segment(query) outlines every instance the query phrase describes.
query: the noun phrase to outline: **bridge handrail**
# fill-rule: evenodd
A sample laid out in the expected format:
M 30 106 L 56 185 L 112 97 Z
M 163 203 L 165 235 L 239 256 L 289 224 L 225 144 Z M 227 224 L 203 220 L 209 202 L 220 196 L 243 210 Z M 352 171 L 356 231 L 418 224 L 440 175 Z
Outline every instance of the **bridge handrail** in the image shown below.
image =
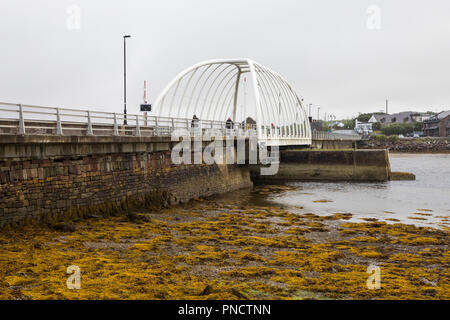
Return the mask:
M 359 135 L 355 133 L 356 134 L 345 134 L 333 132 L 329 132 L 323 131 L 313 130 L 312 133 L 312 139 L 315 140 L 346 140 L 357 141 L 362 139 L 363 138 Z
M 130 135 L 139 136 L 143 135 L 158 136 L 170 136 L 175 129 L 186 129 L 198 132 L 211 128 L 222 130 L 223 134 L 227 134 L 226 121 L 208 120 L 199 120 L 195 122 L 187 118 L 174 118 L 161 116 L 152 116 L 140 114 L 129 114 L 66 108 L 30 105 L 0 102 L 0 115 L 0 134 L 50 134 L 63 135 L 65 131 L 71 131 L 71 135 Z M 234 123 L 234 130 L 242 130 L 245 135 L 256 135 L 256 124 L 243 125 L 239 123 Z

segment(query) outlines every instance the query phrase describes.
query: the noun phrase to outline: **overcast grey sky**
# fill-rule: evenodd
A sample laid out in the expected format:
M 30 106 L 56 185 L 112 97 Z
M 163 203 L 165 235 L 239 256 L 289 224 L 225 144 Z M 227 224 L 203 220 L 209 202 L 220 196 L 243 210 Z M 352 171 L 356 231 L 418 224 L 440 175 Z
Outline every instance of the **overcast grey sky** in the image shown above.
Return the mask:
M 143 79 L 148 80 L 150 103 L 174 76 L 192 64 L 208 59 L 248 57 L 282 74 L 307 101 L 321 106 L 321 110 L 342 117 L 383 109 L 385 97 L 391 99 L 390 111 L 415 110 L 420 111 L 450 109 L 450 0 L 310 0 L 189 0 L 129 1 L 0 0 L 0 101 L 30 104 L 97 109 L 120 112 L 123 108 L 123 34 L 131 34 L 132 38 L 127 41 L 128 67 L 128 107 L 130 113 L 137 113 L 142 99 Z M 80 29 L 74 29 L 73 11 L 67 11 L 72 4 L 80 8 Z M 381 10 L 379 28 L 373 11 L 367 12 L 368 8 L 374 5 Z

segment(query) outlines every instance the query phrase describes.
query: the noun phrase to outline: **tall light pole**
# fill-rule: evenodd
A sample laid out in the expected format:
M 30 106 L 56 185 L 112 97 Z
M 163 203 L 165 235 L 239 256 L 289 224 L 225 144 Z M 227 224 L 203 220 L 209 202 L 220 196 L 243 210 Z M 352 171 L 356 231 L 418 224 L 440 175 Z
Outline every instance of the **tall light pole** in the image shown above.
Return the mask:
M 127 117 L 126 98 L 126 39 L 132 37 L 129 35 L 125 35 L 123 36 L 124 42 L 124 125 L 128 124 L 127 123 Z

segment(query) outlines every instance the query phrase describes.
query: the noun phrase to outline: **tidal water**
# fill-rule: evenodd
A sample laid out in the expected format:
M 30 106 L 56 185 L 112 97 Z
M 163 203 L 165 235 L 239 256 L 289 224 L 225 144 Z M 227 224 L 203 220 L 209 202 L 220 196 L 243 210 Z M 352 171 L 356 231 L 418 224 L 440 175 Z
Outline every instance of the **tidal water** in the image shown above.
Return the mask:
M 353 221 L 361 221 L 365 218 L 373 218 L 383 221 L 389 218 L 399 219 L 401 223 L 435 227 L 449 226 L 447 218 L 450 217 L 450 154 L 390 154 L 391 171 L 402 171 L 411 172 L 416 175 L 416 181 L 391 181 L 380 183 L 357 183 L 339 182 L 335 183 L 315 182 L 296 182 L 288 185 L 300 187 L 299 190 L 285 192 L 267 197 L 271 203 L 292 207 L 303 207 L 299 212 L 311 212 L 316 214 L 353 213 Z M 314 202 L 314 201 L 326 200 L 330 202 Z

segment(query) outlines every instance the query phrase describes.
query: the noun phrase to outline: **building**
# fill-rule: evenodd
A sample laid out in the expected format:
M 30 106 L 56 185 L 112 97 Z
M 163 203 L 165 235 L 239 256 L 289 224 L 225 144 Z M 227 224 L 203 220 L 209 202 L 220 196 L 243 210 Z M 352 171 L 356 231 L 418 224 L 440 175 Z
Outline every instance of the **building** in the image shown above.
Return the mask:
M 372 115 L 368 122 L 371 123 L 379 123 L 382 125 L 396 123 L 409 123 L 422 122 L 425 120 L 430 118 L 432 116 L 429 114 L 410 111 L 407 111 L 394 114 L 384 114 Z
M 359 134 L 366 135 L 367 135 L 373 132 L 372 125 L 372 123 L 367 123 L 359 122 L 357 119 L 355 122 L 355 126 L 354 131 Z
M 446 137 L 450 136 L 450 110 L 444 111 L 433 117 L 425 121 L 424 122 L 424 132 L 426 136 L 439 137 Z
M 427 113 L 416 113 L 418 114 L 413 114 L 412 117 L 415 122 L 423 122 L 429 119 L 433 116 L 433 114 Z
M 336 127 L 341 128 L 345 127 L 345 124 L 341 122 L 337 121 L 336 123 L 336 121 L 329 124 L 330 127 Z

